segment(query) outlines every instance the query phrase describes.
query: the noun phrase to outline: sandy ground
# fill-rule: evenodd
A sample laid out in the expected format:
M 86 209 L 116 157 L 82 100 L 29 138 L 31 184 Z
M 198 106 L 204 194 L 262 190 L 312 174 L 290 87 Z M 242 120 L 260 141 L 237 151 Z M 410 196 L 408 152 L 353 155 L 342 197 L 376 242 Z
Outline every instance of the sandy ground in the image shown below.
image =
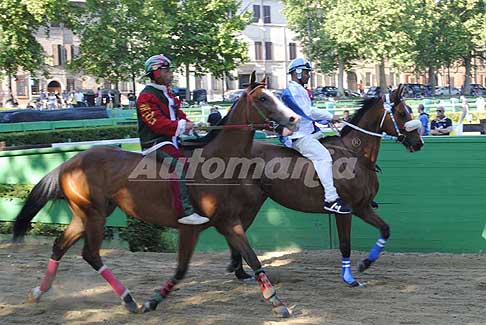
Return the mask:
M 51 246 L 44 244 L 16 246 L 3 243 L 0 247 L 0 324 L 85 324 L 89 323 L 122 324 L 265 324 L 276 322 L 311 324 L 486 324 L 486 256 L 437 254 L 385 254 L 378 263 L 365 273 L 354 275 L 367 286 L 360 289 L 346 287 L 340 280 L 340 256 L 338 251 L 272 252 L 258 254 L 270 274 L 274 278 L 279 295 L 284 299 L 293 312 L 291 319 L 280 320 L 272 316 L 270 305 L 262 300 L 259 288 L 254 284 L 242 284 L 224 271 L 228 260 L 227 253 L 195 254 L 188 276 L 168 300 L 161 303 L 156 311 L 148 314 L 128 314 L 120 304 L 119 300 L 104 281 L 79 255 L 80 247 L 75 247 L 62 260 L 53 289 L 37 304 L 26 304 L 25 299 L 29 289 L 38 285 L 44 273 Z M 152 290 L 171 276 L 176 264 L 176 254 L 136 253 L 120 250 L 103 250 L 104 261 L 132 292 L 139 303 L 150 296 Z M 365 253 L 353 252 L 354 263 Z

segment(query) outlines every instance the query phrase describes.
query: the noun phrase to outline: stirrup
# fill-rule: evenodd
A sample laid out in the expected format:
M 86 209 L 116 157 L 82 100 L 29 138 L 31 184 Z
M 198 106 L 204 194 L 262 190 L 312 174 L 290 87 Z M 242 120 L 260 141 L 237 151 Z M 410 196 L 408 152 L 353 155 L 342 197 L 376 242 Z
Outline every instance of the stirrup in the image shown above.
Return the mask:
M 193 225 L 198 225 L 203 224 L 208 222 L 210 220 L 206 217 L 204 217 L 196 213 L 191 213 L 193 214 L 178 219 L 178 222 L 182 224 Z

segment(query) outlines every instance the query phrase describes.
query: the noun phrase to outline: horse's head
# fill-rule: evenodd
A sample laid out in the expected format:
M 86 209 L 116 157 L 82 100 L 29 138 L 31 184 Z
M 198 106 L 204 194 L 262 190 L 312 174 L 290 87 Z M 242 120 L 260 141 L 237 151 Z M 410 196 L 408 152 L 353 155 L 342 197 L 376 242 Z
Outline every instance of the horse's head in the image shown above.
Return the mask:
M 250 81 L 250 85 L 247 87 L 245 95 L 240 98 L 240 102 L 245 100 L 247 104 L 247 123 L 252 124 L 262 124 L 267 122 L 270 120 L 288 128 L 290 130 L 294 131 L 297 127 L 300 117 L 286 106 L 271 92 L 266 87 L 265 78 L 259 82 L 256 81 L 256 75 L 253 71 Z
M 399 142 L 403 144 L 410 152 L 419 151 L 423 145 L 423 141 L 420 135 L 419 130 L 421 126 L 421 122 L 418 120 L 413 120 L 411 115 L 405 103 L 402 98 L 404 87 L 400 84 L 398 88 L 394 90 L 390 96 L 386 96 L 382 99 L 384 110 L 380 125 L 381 131 L 393 136 L 397 137 Z

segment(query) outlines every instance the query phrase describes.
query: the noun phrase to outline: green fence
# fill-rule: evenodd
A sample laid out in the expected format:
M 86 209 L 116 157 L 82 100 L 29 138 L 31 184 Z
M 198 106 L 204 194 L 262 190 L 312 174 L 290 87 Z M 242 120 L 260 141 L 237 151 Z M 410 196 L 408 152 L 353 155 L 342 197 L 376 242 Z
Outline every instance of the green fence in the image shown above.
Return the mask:
M 376 200 L 381 204 L 378 212 L 390 225 L 392 234 L 386 250 L 404 252 L 436 252 L 473 253 L 486 250 L 486 241 L 481 237 L 486 219 L 486 137 L 426 137 L 422 152 L 408 153 L 403 146 L 389 141 L 383 142 L 378 163 L 383 170 L 380 176 L 380 191 Z M 287 248 L 314 249 L 337 248 L 338 244 L 333 217 L 315 214 L 306 214 L 286 209 L 269 200 L 265 205 L 248 233 L 250 240 L 256 249 L 270 250 Z M 0 183 L 35 183 L 47 172 L 66 159 L 86 148 L 72 148 L 63 150 L 46 149 L 21 151 L 16 154 L 8 152 L 0 153 Z M 354 216 L 352 243 L 353 249 L 368 250 L 378 237 L 378 231 Z M 202 234 L 198 247 L 200 251 L 222 250 L 226 248 L 225 240 L 211 228 Z M 12 213 L 16 208 L 0 205 L 0 220 L 11 220 Z M 113 223 L 123 224 L 125 217 L 121 214 L 110 217 Z M 54 208 L 45 211 L 51 221 L 56 221 Z

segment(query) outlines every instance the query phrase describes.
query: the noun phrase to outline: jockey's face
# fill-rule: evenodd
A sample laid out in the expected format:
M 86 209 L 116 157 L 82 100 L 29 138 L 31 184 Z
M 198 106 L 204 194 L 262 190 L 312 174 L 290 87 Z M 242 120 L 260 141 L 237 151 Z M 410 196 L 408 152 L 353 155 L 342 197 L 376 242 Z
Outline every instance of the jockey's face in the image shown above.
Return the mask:
M 169 68 L 162 68 L 152 72 L 152 80 L 156 82 L 155 83 L 168 86 L 172 83 L 173 79 L 173 73 L 171 69 Z
M 301 84 L 302 85 L 304 85 L 308 83 L 310 76 L 310 71 L 308 70 L 302 70 L 301 77 L 300 79 L 298 78 L 297 73 L 296 71 L 293 71 L 291 75 L 292 79 L 293 80 Z

